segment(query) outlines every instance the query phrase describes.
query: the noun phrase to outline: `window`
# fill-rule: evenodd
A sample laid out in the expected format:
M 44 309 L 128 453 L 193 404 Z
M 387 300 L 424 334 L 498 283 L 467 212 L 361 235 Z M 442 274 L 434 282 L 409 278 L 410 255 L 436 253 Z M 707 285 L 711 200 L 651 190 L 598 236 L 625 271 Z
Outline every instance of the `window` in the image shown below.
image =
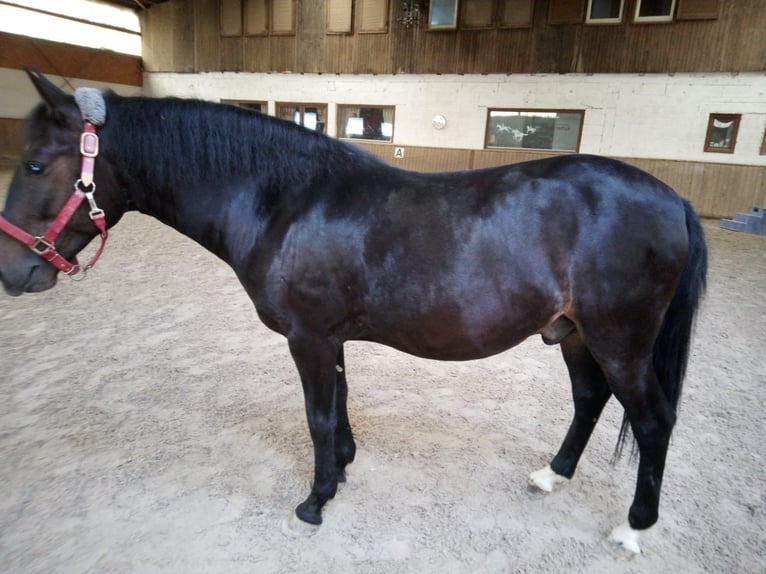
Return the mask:
M 388 0 L 357 0 L 357 5 L 360 12 L 360 22 L 359 33 L 377 33 L 386 32 L 388 27 Z
M 326 133 L 326 119 L 327 113 L 326 106 L 322 104 L 281 103 L 280 103 L 276 105 L 277 117 L 284 120 L 291 121 L 312 130 L 322 133 Z
M 295 33 L 295 16 L 293 0 L 273 0 L 270 2 L 271 10 L 271 16 L 270 20 L 271 26 L 271 33 L 277 35 L 289 35 Z
M 474 29 L 481 28 L 488 28 L 492 26 L 493 20 L 493 0 L 463 0 L 462 4 L 461 27 Z
M 246 0 L 244 6 L 244 26 L 246 35 L 267 35 L 269 31 L 269 21 L 268 0 Z
M 605 24 L 620 23 L 622 19 L 624 0 L 588 0 L 588 4 L 586 18 L 586 22 L 592 24 Z
M 238 100 L 230 100 L 222 99 L 221 102 L 222 103 L 234 105 L 257 111 L 263 114 L 267 114 L 267 103 L 265 102 L 254 101 Z
M 501 27 L 511 28 L 532 26 L 534 9 L 534 0 L 499 0 L 498 21 Z
M 326 7 L 326 31 L 331 34 L 334 33 L 347 34 L 352 32 L 352 0 L 327 0 Z
M 705 152 L 728 153 L 734 153 L 739 124 L 741 118 L 741 114 L 710 114 L 706 136 L 704 150 Z
M 486 137 L 486 148 L 495 148 L 545 149 L 563 151 L 578 151 L 583 123 L 584 112 L 577 110 L 567 110 L 489 109 Z
M 457 16 L 458 0 L 431 0 L 429 7 L 429 29 L 455 29 L 457 26 Z
M 229 36 L 281 34 L 295 34 L 295 20 L 293 0 L 220 0 L 220 36 Z
M 391 142 L 393 138 L 393 127 L 394 107 L 374 106 L 360 106 L 344 105 L 338 107 L 338 136 L 344 138 L 384 141 Z
M 241 0 L 221 0 L 220 9 L 220 36 L 242 36 L 242 4 Z
M 637 22 L 644 22 L 648 23 L 657 22 L 671 22 L 673 18 L 673 14 L 676 0 L 637 0 L 634 19 Z
M 464 0 L 460 3 L 461 9 L 460 26 L 464 29 L 484 29 L 496 26 L 507 28 L 518 27 L 529 27 L 532 23 L 534 0 Z

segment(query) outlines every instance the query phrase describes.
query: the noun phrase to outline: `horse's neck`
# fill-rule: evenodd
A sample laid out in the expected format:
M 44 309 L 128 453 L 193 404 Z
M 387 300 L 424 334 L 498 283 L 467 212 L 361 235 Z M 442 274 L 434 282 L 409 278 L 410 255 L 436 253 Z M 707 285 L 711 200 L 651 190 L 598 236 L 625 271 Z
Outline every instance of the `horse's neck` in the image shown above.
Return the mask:
M 257 245 L 261 230 L 265 225 L 265 221 L 256 211 L 257 190 L 253 184 L 242 183 L 238 185 L 222 182 L 218 184 L 200 183 L 199 187 L 190 187 L 183 189 L 166 189 L 161 192 L 162 197 L 154 198 L 149 207 L 141 207 L 142 211 L 182 233 L 225 261 L 233 265 L 237 259 L 250 252 Z
M 191 109 L 192 120 L 180 116 L 174 102 L 167 102 L 167 110 L 160 110 L 161 103 L 152 102 L 147 115 L 167 118 L 163 132 L 125 143 L 121 139 L 124 132 L 135 132 L 126 120 L 137 115 L 134 107 L 127 111 L 118 127 L 107 127 L 108 136 L 116 145 L 109 146 L 118 172 L 128 179 L 129 198 L 138 210 L 152 216 L 183 233 L 223 259 L 231 261 L 233 251 L 239 254 L 252 248 L 258 239 L 258 234 L 276 210 L 297 209 L 310 186 L 326 176 L 328 157 L 336 147 L 333 142 L 318 139 L 257 117 L 243 117 L 229 110 L 207 106 Z M 134 103 L 123 99 L 114 111 L 119 115 L 121 106 L 132 107 Z

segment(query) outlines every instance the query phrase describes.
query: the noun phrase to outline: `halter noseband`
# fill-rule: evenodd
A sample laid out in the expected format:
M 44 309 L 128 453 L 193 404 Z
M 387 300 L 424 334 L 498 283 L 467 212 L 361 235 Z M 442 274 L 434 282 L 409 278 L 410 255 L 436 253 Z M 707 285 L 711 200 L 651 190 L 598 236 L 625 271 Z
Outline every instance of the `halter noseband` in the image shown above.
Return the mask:
M 94 198 L 95 184 L 93 180 L 95 160 L 99 150 L 99 141 L 95 125 L 85 119 L 80 139 L 81 171 L 80 177 L 75 183 L 73 192 L 43 236 L 33 236 L 8 221 L 4 216 L 0 215 L 0 230 L 27 246 L 35 253 L 72 278 L 82 271 L 84 277 L 85 273 L 96 264 L 104 249 L 108 235 L 104 212 L 97 205 Z M 55 247 L 55 241 L 81 204 L 86 198 L 91 208 L 89 216 L 98 230 L 101 238 L 101 244 L 93 258 L 83 267 L 78 263 L 76 258 L 71 262 L 61 255 Z

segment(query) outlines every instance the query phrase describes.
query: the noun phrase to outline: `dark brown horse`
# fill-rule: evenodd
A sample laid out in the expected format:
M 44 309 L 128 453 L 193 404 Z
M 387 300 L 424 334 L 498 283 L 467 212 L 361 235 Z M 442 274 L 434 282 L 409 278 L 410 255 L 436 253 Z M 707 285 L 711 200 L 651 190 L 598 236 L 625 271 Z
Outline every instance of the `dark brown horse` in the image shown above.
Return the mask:
M 10 295 L 47 290 L 55 284 L 58 273 L 82 274 L 86 268 L 71 259 L 94 238 L 132 209 L 149 214 L 198 242 L 232 266 L 265 325 L 285 336 L 301 377 L 316 462 L 312 490 L 295 512 L 303 523 L 320 524 L 323 505 L 334 496 L 356 449 L 347 412 L 343 344 L 349 340 L 375 341 L 421 357 L 444 360 L 476 359 L 498 353 L 535 334 L 561 347 L 571 378 L 576 414 L 562 445 L 548 467 L 531 475 L 530 483 L 545 491 L 572 475 L 605 403 L 613 394 L 625 409 L 625 426 L 633 431 L 639 454 L 637 485 L 627 524 L 615 529 L 613 538 L 631 551 L 638 551 L 637 532 L 656 523 L 665 459 L 685 371 L 694 316 L 705 285 L 707 254 L 701 226 L 689 203 L 652 176 L 616 160 L 573 155 L 483 170 L 432 174 L 413 173 L 387 165 L 359 148 L 241 108 L 180 99 L 123 98 L 108 92 L 74 100 L 40 75 L 30 74 L 43 100 L 29 117 L 24 154 L 11 183 L 0 227 L 0 279 Z M 89 177 L 94 165 L 96 190 Z

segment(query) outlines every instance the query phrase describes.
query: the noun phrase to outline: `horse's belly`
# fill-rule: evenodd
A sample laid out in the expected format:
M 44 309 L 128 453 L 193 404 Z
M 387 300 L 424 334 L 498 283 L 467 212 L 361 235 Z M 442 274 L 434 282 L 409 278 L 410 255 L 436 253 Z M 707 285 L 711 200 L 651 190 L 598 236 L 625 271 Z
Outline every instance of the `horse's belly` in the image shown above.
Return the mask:
M 462 361 L 484 358 L 504 351 L 520 343 L 528 337 L 540 331 L 550 320 L 552 313 L 550 309 L 525 308 L 516 313 L 484 301 L 472 301 L 467 305 L 450 305 L 405 317 L 400 317 L 398 321 L 385 321 L 376 328 L 375 322 L 371 322 L 369 334 L 366 339 L 390 346 L 413 355 L 429 359 Z
M 485 358 L 502 352 L 520 343 L 532 333 L 521 336 L 499 338 L 493 341 L 485 341 L 479 344 L 472 340 L 456 339 L 450 341 L 438 340 L 420 340 L 414 341 L 410 340 L 385 338 L 380 340 L 370 339 L 415 356 L 427 359 L 447 361 L 465 361 Z

